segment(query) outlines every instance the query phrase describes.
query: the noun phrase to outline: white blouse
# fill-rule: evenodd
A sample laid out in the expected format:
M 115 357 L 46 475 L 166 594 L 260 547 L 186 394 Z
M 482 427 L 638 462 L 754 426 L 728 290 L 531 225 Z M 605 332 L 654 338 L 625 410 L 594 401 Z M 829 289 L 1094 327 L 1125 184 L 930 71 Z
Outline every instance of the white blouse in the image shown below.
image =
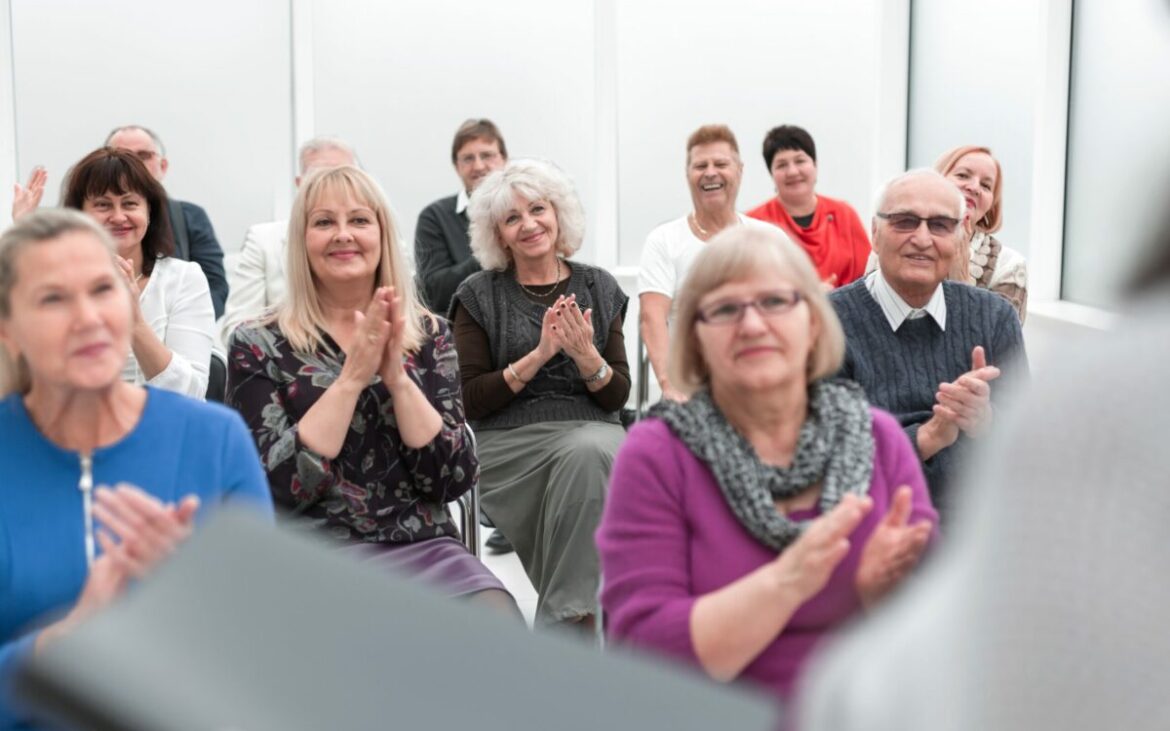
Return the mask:
M 157 260 L 139 301 L 142 315 L 153 331 L 173 354 L 168 367 L 150 379 L 146 379 L 132 351 L 122 373 L 122 380 L 140 385 L 146 384 L 202 400 L 206 394 L 214 328 L 214 312 L 208 283 L 199 265 L 171 257 Z

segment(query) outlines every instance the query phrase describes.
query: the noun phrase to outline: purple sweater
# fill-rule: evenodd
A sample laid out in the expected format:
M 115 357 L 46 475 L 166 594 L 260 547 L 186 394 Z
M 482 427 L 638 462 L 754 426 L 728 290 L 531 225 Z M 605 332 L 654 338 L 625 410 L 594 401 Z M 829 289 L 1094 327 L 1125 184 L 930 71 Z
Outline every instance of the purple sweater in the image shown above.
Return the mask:
M 690 633 L 690 614 L 697 599 L 732 582 L 775 559 L 776 553 L 756 540 L 742 527 L 726 502 L 711 471 L 660 420 L 648 418 L 631 429 L 613 465 L 607 506 L 596 536 L 604 579 L 601 599 L 610 637 L 623 644 L 648 648 L 698 665 Z M 784 629 L 740 675 L 787 698 L 812 650 L 826 634 L 844 623 L 862 607 L 853 584 L 862 547 L 888 509 L 897 488 L 908 484 L 913 491 L 911 524 L 927 519 L 937 526 L 937 516 L 929 498 L 918 457 L 899 424 L 888 413 L 872 408 L 875 449 L 873 476 L 869 492 L 875 506 L 851 536 L 851 548 L 822 591 L 798 609 Z M 819 508 L 791 513 L 795 520 L 819 515 Z

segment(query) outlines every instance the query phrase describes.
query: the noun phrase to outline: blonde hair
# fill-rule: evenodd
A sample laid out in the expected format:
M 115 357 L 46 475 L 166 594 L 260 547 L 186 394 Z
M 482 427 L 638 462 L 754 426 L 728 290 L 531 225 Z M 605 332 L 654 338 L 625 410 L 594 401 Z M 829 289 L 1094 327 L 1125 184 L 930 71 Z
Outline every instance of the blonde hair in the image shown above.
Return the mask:
M 0 236 L 0 320 L 8 320 L 12 314 L 11 294 L 17 282 L 16 271 L 17 263 L 22 253 L 33 245 L 55 240 L 73 231 L 91 233 L 109 253 L 112 266 L 116 272 L 116 248 L 108 233 L 88 216 L 78 211 L 67 209 L 43 209 L 20 219 Z M 12 393 L 26 394 L 31 389 L 31 374 L 24 356 L 13 357 L 6 347 L 0 347 L 0 398 Z M 124 283 L 122 276 L 117 276 L 116 280 Z
M 375 180 L 356 166 L 343 166 L 317 170 L 309 174 L 300 187 L 290 215 L 286 254 L 287 258 L 288 293 L 284 302 L 267 321 L 275 321 L 295 351 L 306 353 L 330 349 L 323 337 L 326 323 L 320 303 L 316 280 L 310 267 L 305 239 L 309 212 L 324 198 L 329 196 L 348 197 L 370 208 L 374 213 L 380 229 L 380 256 L 370 296 L 377 287 L 392 286 L 401 300 L 405 318 L 404 349 L 416 352 L 427 338 L 422 328 L 424 320 L 437 328 L 437 318 L 420 302 L 397 240 L 397 230 L 384 194 Z
M 994 233 L 1002 227 L 1002 170 L 999 162 L 988 147 L 972 145 L 958 146 L 945 153 L 935 162 L 934 167 L 939 173 L 945 176 L 951 172 L 962 157 L 972 153 L 982 153 L 988 155 L 992 160 L 995 166 L 996 176 L 992 191 L 992 203 L 985 215 L 979 221 L 973 222 L 976 230 L 988 233 Z
M 841 325 L 822 288 L 821 282 L 807 254 L 779 229 L 763 230 L 736 225 L 719 233 L 710 240 L 695 259 L 676 296 L 673 331 L 671 335 L 669 354 L 669 375 L 672 385 L 688 395 L 709 383 L 710 373 L 695 332 L 700 300 L 710 292 L 726 283 L 746 279 L 762 272 L 778 272 L 793 283 L 808 306 L 813 320 L 819 327 L 819 333 L 809 356 L 807 376 L 810 382 L 836 374 L 844 358 L 845 340 Z
M 481 181 L 472 194 L 468 210 L 470 222 L 470 244 L 473 254 L 484 270 L 506 270 L 511 262 L 511 255 L 499 241 L 497 223 L 514 205 L 514 195 L 518 194 L 529 201 L 544 200 L 551 204 L 555 213 L 559 230 L 555 248 L 557 253 L 567 258 L 579 250 L 584 238 L 585 226 L 584 211 L 571 179 L 551 162 L 529 159 L 518 159 L 510 162 L 502 169 L 492 172 Z

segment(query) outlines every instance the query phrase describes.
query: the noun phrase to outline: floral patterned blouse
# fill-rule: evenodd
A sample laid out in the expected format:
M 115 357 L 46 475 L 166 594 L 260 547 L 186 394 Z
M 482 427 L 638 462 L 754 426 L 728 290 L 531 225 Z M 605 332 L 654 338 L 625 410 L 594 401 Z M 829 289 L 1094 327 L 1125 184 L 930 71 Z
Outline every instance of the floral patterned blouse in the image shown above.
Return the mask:
M 339 376 L 346 356 L 330 337 L 323 338 L 334 351 L 295 352 L 276 324 L 245 326 L 236 330 L 230 342 L 226 402 L 240 411 L 254 436 L 278 512 L 307 519 L 337 539 L 353 542 L 406 543 L 459 534 L 445 505 L 471 488 L 478 476 L 478 460 L 464 419 L 456 351 L 449 327 L 441 321 L 424 329 L 431 337 L 406 359 L 405 368 L 443 418 L 443 426 L 436 438 L 422 449 L 407 448 L 399 437 L 390 394 L 377 376 L 360 395 L 342 449 L 336 457 L 328 460 L 302 444 L 298 436 L 298 421 Z

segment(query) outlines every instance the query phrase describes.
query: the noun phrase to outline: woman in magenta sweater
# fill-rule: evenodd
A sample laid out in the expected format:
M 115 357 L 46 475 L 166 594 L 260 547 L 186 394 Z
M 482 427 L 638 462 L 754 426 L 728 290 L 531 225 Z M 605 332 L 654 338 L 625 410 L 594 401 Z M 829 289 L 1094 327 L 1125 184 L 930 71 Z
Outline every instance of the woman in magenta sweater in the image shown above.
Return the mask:
M 597 536 L 604 580 L 602 603 L 613 640 L 683 658 L 718 680 L 749 679 L 787 698 L 806 659 L 821 638 L 887 594 L 912 570 L 936 530 L 937 520 L 914 449 L 893 417 L 870 407 L 854 383 L 824 378 L 838 370 L 843 354 L 843 334 L 807 257 L 781 234 L 738 227 L 713 238 L 695 262 L 677 300 L 676 328 L 671 343 L 672 380 L 692 396 L 686 403 L 662 402 L 630 432 L 614 463 L 608 502 Z

